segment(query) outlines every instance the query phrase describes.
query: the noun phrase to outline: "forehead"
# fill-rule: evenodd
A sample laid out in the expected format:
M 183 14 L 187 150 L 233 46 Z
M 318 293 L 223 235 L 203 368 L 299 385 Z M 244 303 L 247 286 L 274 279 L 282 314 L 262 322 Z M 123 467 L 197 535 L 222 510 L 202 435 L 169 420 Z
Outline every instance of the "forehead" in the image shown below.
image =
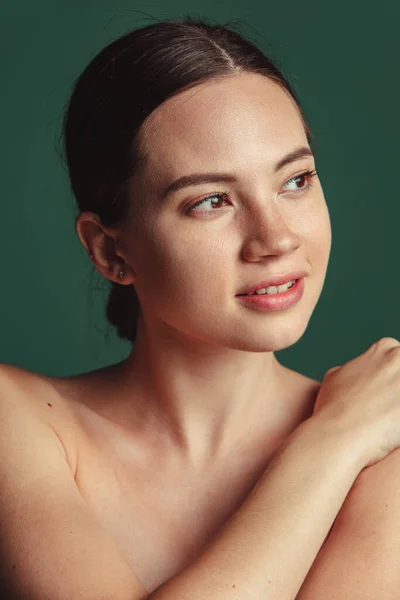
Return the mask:
M 218 81 L 208 81 L 167 100 L 151 114 L 143 125 L 140 138 L 146 157 L 143 167 L 149 172 L 177 176 L 198 168 L 209 169 L 217 167 L 221 169 L 246 168 L 251 163 L 255 168 L 275 163 L 285 154 L 301 144 L 309 145 L 299 110 L 291 96 L 278 84 L 264 76 L 247 72 Z

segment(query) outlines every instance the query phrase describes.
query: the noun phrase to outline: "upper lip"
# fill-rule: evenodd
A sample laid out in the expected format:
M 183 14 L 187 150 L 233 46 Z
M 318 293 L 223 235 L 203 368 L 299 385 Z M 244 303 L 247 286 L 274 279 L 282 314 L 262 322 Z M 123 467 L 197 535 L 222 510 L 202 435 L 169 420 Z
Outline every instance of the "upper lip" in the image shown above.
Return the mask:
M 241 295 L 250 294 L 260 289 L 266 288 L 270 286 L 277 286 L 282 285 L 290 281 L 300 279 L 308 275 L 305 271 L 297 271 L 282 275 L 275 275 L 261 282 L 242 289 L 237 295 Z

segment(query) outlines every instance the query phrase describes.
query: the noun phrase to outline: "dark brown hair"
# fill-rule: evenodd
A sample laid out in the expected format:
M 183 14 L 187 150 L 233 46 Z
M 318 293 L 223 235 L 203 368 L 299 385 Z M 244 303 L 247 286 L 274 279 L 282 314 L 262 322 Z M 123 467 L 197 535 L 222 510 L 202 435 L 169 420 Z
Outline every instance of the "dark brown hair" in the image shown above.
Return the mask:
M 282 86 L 296 102 L 310 145 L 313 137 L 303 112 L 292 88 L 277 66 L 253 43 L 226 25 L 211 24 L 205 20 L 188 16 L 181 20 L 163 20 L 131 31 L 109 44 L 94 57 L 78 78 L 73 88 L 64 117 L 63 128 L 64 149 L 71 185 L 80 212 L 91 211 L 97 214 L 105 226 L 121 225 L 129 214 L 130 202 L 127 191 L 127 184 L 141 160 L 138 141 L 141 126 L 152 111 L 166 100 L 191 87 L 208 80 L 216 80 L 243 72 L 254 72 L 270 78 Z M 119 338 L 135 341 L 140 305 L 133 285 L 126 286 L 112 281 L 106 309 L 107 320 L 116 327 Z

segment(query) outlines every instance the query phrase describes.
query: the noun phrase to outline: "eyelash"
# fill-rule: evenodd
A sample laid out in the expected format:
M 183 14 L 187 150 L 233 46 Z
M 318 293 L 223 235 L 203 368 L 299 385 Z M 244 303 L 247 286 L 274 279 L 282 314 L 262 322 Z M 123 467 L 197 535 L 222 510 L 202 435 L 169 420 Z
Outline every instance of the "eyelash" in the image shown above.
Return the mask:
M 317 177 L 317 171 L 313 170 L 311 171 L 309 170 L 291 178 L 285 182 L 285 185 L 291 182 L 300 178 L 307 178 L 307 186 L 302 188 L 297 191 L 291 189 L 291 193 L 298 194 L 306 190 L 311 189 L 314 184 L 313 179 L 315 177 Z M 191 207 L 189 209 L 187 212 L 193 211 L 196 207 L 200 205 L 204 202 L 213 198 L 225 199 L 230 197 L 228 191 L 219 192 L 217 191 L 212 193 L 195 204 Z M 210 214 L 217 211 L 214 208 L 213 210 L 197 211 L 203 214 Z

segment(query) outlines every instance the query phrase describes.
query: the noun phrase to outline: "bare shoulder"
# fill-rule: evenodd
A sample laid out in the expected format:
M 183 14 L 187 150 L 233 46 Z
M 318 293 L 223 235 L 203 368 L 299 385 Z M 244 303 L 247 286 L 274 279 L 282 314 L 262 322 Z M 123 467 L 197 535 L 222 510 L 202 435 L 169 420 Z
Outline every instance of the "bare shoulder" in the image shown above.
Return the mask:
M 372 522 L 375 530 L 380 527 L 382 531 L 391 529 L 394 523 L 400 522 L 400 449 L 398 448 L 377 463 L 364 469 L 359 475 L 350 491 L 342 510 L 341 521 L 346 525 L 351 522 L 356 523 L 362 523 L 362 528 L 366 527 L 368 522 Z M 398 540 L 397 544 L 400 558 L 400 537 L 397 530 L 392 531 Z
M 77 433 L 79 428 L 77 419 L 71 406 L 59 392 L 54 384 L 58 379 L 34 372 L 19 366 L 4 363 L 0 363 L 0 400 L 10 392 L 10 397 L 19 402 L 25 403 L 26 409 L 31 410 L 44 422 L 51 426 L 59 439 L 63 452 L 72 471 L 75 475 L 77 462 L 76 441 Z
M 278 362 L 279 366 L 279 369 L 282 375 L 288 386 L 294 389 L 302 389 L 311 391 L 315 389 L 320 387 L 321 382 L 317 380 L 307 376 L 299 372 L 289 368 Z
M 0 365 L 0 483 L 0 521 L 1 525 L 0 548 L 0 595 L 11 600 L 19 598 L 53 598 L 59 600 L 70 598 L 148 598 L 147 590 L 128 563 L 118 542 L 106 529 L 82 496 L 65 458 L 63 441 L 55 428 L 63 421 L 64 430 L 71 421 L 68 410 L 52 387 L 47 378 L 19 367 Z
M 309 377 L 301 373 L 280 365 L 280 368 L 282 375 L 287 396 L 292 405 L 292 410 L 294 414 L 298 413 L 297 417 L 299 422 L 306 419 L 312 415 L 316 399 L 321 386 L 321 382 L 315 379 Z
M 291 383 L 297 388 L 303 389 L 305 393 L 313 394 L 318 391 L 321 385 L 320 381 L 309 377 L 298 372 L 291 370 L 290 373 Z
M 352 598 L 352 600 L 364 600 L 381 597 L 390 600 L 397 600 L 400 583 L 400 573 L 399 569 L 400 557 L 400 449 L 397 449 L 378 463 L 363 470 L 355 481 L 337 517 L 328 539 L 316 559 L 297 598 L 299 600 L 318 600 L 323 596 L 325 600 L 335 600 L 339 598 Z

